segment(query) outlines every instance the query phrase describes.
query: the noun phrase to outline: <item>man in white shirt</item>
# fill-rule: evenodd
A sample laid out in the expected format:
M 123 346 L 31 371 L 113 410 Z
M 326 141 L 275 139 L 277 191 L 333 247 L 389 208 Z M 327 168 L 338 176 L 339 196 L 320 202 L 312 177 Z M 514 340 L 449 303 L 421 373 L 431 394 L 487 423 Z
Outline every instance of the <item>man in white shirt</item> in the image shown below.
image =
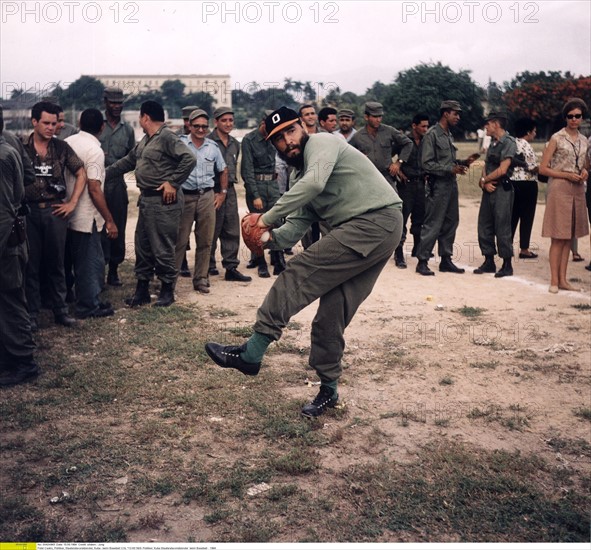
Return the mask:
M 113 315 L 114 311 L 109 304 L 102 304 L 99 299 L 104 277 L 104 259 L 101 243 L 101 231 L 105 225 L 108 238 L 117 239 L 118 231 L 106 203 L 102 188 L 105 177 L 104 153 L 98 138 L 104 126 L 102 113 L 96 109 L 88 109 L 82 112 L 80 119 L 80 132 L 65 139 L 83 162 L 87 175 L 87 185 L 68 221 L 67 249 L 66 254 L 70 259 L 74 268 L 76 301 L 76 313 L 79 318 L 102 317 Z M 66 183 L 68 196 L 72 191 L 75 183 L 74 178 L 67 174 Z

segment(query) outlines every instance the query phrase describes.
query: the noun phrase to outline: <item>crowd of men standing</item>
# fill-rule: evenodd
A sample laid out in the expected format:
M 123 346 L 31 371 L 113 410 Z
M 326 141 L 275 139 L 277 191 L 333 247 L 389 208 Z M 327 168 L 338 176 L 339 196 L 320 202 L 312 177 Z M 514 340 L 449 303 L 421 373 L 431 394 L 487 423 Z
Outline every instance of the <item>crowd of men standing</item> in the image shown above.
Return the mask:
M 24 144 L 9 132 L 0 132 L 1 193 L 0 224 L 0 256 L 3 267 L 0 277 L 0 386 L 18 383 L 37 375 L 32 334 L 39 329 L 38 314 L 44 304 L 52 310 L 56 324 L 71 327 L 80 319 L 113 316 L 112 304 L 99 300 L 105 285 L 122 286 L 119 268 L 125 257 L 128 196 L 124 175 L 133 171 L 140 194 L 135 239 L 135 291 L 125 302 L 131 308 L 151 303 L 150 282 L 156 277 L 161 281 L 156 307 L 167 307 L 173 303 L 177 276 L 192 276 L 185 257 L 194 225 L 195 255 L 192 277 L 194 291 L 210 293 L 210 278 L 219 275 L 216 253 L 218 240 L 226 281 L 248 282 L 253 279 L 239 271 L 240 226 L 236 188 L 239 158 L 248 211 L 267 213 L 289 187 L 290 171 L 266 136 L 265 113 L 257 127 L 243 138 L 241 145 L 232 135 L 235 115 L 230 107 L 215 108 L 211 130 L 209 114 L 195 105 L 183 108 L 184 129 L 177 135 L 166 126 L 163 106 L 153 100 L 141 104 L 139 122 L 145 136 L 136 144 L 133 128 L 122 119 L 123 91 L 115 87 L 104 89 L 104 113 L 92 108 L 81 113 L 78 133 L 63 122 L 63 110 L 51 100 L 34 104 L 31 114 L 33 131 Z M 328 133 L 347 142 L 366 155 L 403 201 L 403 234 L 393 258 L 398 269 L 407 268 L 405 245 L 408 220 L 413 241 L 411 256 L 418 258 L 416 272 L 424 276 L 435 275 L 428 265 L 437 242 L 440 272 L 464 273 L 452 260 L 459 219 L 457 175 L 465 174 L 478 155 L 458 161 L 451 131 L 461 118 L 462 107 L 455 99 L 441 102 L 439 121 L 430 127 L 428 114 L 414 114 L 409 134 L 382 123 L 383 106 L 375 101 L 364 104 L 364 126 L 356 130 L 353 110 L 325 107 L 317 113 L 313 104 L 302 105 L 298 115 L 307 134 Z M 512 275 L 513 239 L 516 227 L 513 209 L 514 186 L 509 179 L 515 166 L 535 179 L 536 163 L 519 161 L 516 139 L 507 133 L 507 114 L 491 112 L 484 127 L 492 140 L 479 184 L 483 191 L 478 221 L 478 240 L 485 261 L 474 273 L 493 273 L 498 278 Z M 328 224 L 321 222 L 312 226 L 301 243 L 306 248 L 332 230 Z M 271 277 L 265 257 L 251 257 L 247 265 L 262 278 Z M 287 250 L 270 252 L 274 276 L 285 271 Z M 527 247 L 528 235 L 522 257 L 536 257 Z M 498 272 L 493 258 L 497 253 L 503 262 Z M 71 316 L 68 302 L 73 300 L 75 316 Z

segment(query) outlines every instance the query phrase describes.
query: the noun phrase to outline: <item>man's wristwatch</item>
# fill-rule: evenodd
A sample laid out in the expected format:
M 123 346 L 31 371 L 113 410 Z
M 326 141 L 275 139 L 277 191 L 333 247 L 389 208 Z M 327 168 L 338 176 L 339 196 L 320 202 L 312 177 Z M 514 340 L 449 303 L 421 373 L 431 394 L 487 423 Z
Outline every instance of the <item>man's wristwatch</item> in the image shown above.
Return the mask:
M 221 193 L 226 194 L 227 194 L 228 190 L 227 189 L 223 189 L 222 188 Z

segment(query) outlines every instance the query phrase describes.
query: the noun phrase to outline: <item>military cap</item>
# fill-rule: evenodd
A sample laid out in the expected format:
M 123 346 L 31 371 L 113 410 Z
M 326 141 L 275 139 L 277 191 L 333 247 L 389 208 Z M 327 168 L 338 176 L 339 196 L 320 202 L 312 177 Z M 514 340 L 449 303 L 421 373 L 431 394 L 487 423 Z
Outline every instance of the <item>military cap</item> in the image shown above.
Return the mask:
M 298 113 L 291 109 L 283 106 L 278 109 L 269 113 L 265 120 L 265 127 L 267 134 L 267 140 L 280 131 L 300 120 Z
M 124 100 L 123 90 L 118 87 L 113 86 L 104 88 L 103 97 L 104 99 L 114 103 L 122 103 Z
M 440 108 L 440 110 L 453 110 L 458 112 L 462 112 L 462 110 L 461 106 L 459 102 L 454 100 L 445 100 L 441 103 Z
M 508 117 L 507 113 L 501 112 L 495 112 L 493 111 L 489 113 L 485 119 L 485 123 L 494 120 L 503 119 L 507 120 L 509 118 Z
M 209 116 L 205 110 L 198 108 L 192 111 L 189 116 L 189 121 L 193 121 L 195 119 L 199 117 L 204 117 L 208 119 L 209 121 Z
M 198 109 L 199 109 L 199 107 L 195 105 L 189 105 L 191 106 L 186 106 L 182 108 L 182 118 L 187 120 L 192 113 L 192 112 Z
M 382 104 L 378 102 L 371 101 L 365 103 L 365 114 L 372 116 L 382 116 L 384 113 Z
M 231 107 L 223 106 L 222 106 L 215 109 L 213 115 L 213 119 L 217 119 L 226 114 L 234 114 L 234 112 Z
M 337 116 L 338 118 L 345 117 L 355 118 L 355 114 L 353 110 L 345 108 L 338 111 L 338 115 Z

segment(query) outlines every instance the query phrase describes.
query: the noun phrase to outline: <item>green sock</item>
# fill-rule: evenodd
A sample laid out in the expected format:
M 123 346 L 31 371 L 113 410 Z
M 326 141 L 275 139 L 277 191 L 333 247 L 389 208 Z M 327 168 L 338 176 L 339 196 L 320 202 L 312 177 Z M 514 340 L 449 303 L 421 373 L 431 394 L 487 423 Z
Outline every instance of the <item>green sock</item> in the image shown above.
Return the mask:
M 244 361 L 250 363 L 259 363 L 261 362 L 265 352 L 274 339 L 262 333 L 254 332 L 248 341 L 246 351 L 240 354 L 240 358 Z
M 323 386 L 330 387 L 333 391 L 333 395 L 336 396 L 338 395 L 337 392 L 338 381 L 336 379 L 335 381 L 327 382 L 321 382 L 322 387 Z

